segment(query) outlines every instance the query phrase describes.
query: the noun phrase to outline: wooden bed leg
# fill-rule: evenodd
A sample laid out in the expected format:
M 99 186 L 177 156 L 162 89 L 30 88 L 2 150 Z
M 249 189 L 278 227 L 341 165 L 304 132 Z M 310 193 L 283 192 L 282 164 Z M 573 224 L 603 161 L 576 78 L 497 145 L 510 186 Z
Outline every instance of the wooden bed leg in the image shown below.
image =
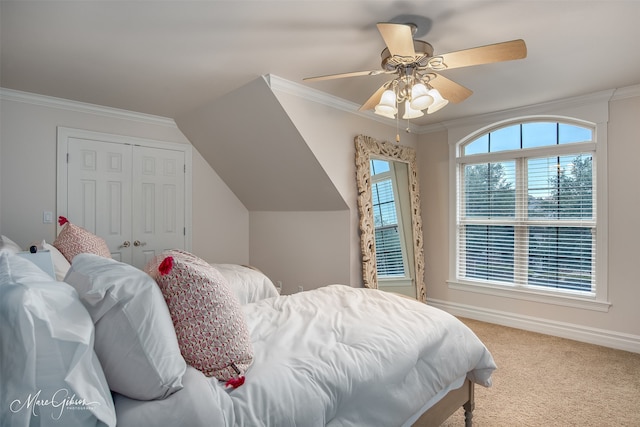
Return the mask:
M 424 413 L 420 417 L 411 427 L 428 427 L 439 426 L 453 414 L 463 407 L 465 411 L 465 423 L 466 427 L 472 426 L 472 412 L 474 409 L 474 385 L 469 379 L 465 379 L 465 383 L 457 389 L 451 390 L 439 401 Z
M 465 427 L 472 427 L 473 412 L 475 408 L 474 391 L 474 384 L 471 382 L 469 382 L 469 399 L 463 406 L 465 413 Z
M 472 427 L 472 424 L 473 412 L 465 409 L 465 427 Z

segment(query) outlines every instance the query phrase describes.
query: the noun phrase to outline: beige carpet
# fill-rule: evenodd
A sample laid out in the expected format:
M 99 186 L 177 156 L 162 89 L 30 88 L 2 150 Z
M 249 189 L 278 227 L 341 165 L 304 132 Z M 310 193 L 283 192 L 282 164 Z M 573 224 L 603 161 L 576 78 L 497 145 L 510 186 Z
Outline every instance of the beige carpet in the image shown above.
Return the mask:
M 473 424 L 478 427 L 563 426 L 625 426 L 640 427 L 640 354 L 632 353 L 467 319 L 460 319 L 473 330 L 491 351 L 498 367 L 493 376 L 493 386 L 489 388 L 476 386 Z M 460 410 L 443 424 L 444 427 L 464 426 L 464 413 Z

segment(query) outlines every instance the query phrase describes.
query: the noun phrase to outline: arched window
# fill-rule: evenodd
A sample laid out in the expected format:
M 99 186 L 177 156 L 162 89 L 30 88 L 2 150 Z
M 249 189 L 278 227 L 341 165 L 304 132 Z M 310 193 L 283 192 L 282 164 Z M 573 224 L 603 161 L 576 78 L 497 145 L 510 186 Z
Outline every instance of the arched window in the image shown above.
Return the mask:
M 580 122 L 544 119 L 512 122 L 468 138 L 458 145 L 456 157 L 456 240 L 455 281 L 469 284 L 509 287 L 533 291 L 553 292 L 589 297 L 596 296 L 597 249 L 596 240 L 597 231 L 596 154 L 595 128 Z

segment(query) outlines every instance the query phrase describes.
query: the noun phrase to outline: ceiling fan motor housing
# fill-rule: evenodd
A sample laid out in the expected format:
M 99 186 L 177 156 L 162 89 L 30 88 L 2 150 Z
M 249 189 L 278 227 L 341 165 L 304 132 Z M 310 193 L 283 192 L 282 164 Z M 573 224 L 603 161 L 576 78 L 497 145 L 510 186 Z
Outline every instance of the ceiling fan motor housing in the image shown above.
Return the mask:
M 381 53 L 382 62 L 381 63 L 382 68 L 387 71 L 395 71 L 401 66 L 405 66 L 413 64 L 417 65 L 423 63 L 433 56 L 433 48 L 430 43 L 419 40 L 413 40 L 415 56 L 409 57 L 405 57 L 397 55 L 391 55 L 389 49 L 385 48 Z

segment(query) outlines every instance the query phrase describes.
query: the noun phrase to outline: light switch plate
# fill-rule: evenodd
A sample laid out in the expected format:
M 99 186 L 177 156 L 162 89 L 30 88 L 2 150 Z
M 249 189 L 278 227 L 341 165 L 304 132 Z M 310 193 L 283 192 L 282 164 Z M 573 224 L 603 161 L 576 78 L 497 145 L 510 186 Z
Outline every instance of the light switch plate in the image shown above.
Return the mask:
M 44 211 L 43 214 L 43 223 L 47 224 L 52 223 L 53 223 L 53 213 L 50 211 Z

